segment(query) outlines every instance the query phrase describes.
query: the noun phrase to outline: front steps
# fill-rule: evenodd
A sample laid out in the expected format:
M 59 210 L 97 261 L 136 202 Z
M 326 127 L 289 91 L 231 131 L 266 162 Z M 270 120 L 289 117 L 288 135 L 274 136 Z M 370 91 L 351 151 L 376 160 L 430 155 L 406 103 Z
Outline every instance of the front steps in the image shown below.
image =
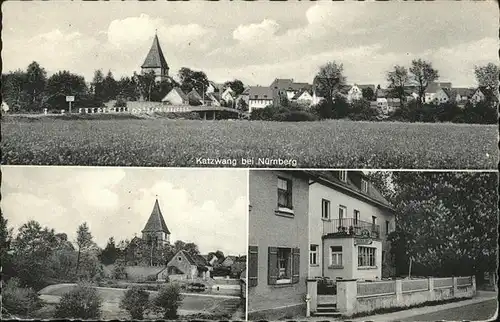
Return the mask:
M 317 310 L 313 314 L 313 316 L 338 317 L 342 314 L 338 312 L 336 303 L 319 303 L 317 306 Z

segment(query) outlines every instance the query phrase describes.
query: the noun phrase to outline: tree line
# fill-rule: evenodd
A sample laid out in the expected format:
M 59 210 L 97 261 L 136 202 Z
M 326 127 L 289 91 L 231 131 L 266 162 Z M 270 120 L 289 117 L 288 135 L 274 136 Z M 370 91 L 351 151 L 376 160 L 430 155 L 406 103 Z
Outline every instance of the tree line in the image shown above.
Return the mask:
M 204 71 L 196 71 L 183 66 L 178 73 L 179 83 L 170 77 L 158 81 L 153 71 L 143 74 L 139 74 L 134 72 L 132 76 L 126 76 L 116 79 L 110 70 L 105 76 L 101 69 L 95 71 L 92 81 L 87 83 L 84 77 L 66 70 L 59 71 L 49 77 L 46 70 L 37 62 L 33 62 L 24 70 L 18 70 L 2 74 L 2 98 L 13 112 L 42 112 L 46 107 L 49 111 L 67 109 L 66 96 L 75 96 L 74 106 L 82 108 L 89 107 L 101 107 L 110 100 L 117 100 L 116 106 L 123 107 L 127 101 L 145 100 L 159 102 L 173 87 L 179 87 L 186 93 L 194 89 L 201 95 L 209 87 L 209 81 Z M 241 94 L 244 90 L 244 85 L 239 79 L 226 82 L 223 87 L 231 86 L 237 95 Z
M 474 70 L 478 86 L 490 88 L 492 95 L 487 95 L 484 101 L 474 104 L 468 102 L 462 107 L 452 100 L 441 104 L 427 104 L 424 99 L 429 85 L 439 79 L 439 71 L 433 67 L 431 62 L 420 59 L 414 59 L 409 67 L 397 65 L 385 74 L 388 85 L 387 94 L 389 98 L 399 99 L 400 105 L 385 118 L 381 118 L 378 110 L 372 107 L 370 101 L 376 100 L 376 92 L 369 88 L 362 88 L 362 99 L 348 103 L 346 98 L 342 91 L 346 84 L 347 79 L 344 73 L 343 64 L 333 61 L 321 66 L 313 81 L 317 95 L 324 99 L 316 105 L 309 107 L 293 102 L 289 102 L 286 97 L 282 97 L 279 102 L 262 109 L 254 109 L 251 114 L 251 119 L 258 120 L 291 121 L 310 121 L 326 119 L 343 119 L 376 121 L 380 120 L 414 122 L 444 122 L 467 123 L 496 124 L 498 119 L 497 109 L 498 101 L 499 69 L 497 65 L 490 63 L 484 66 L 476 66 Z M 416 99 L 408 100 L 411 88 L 419 95 Z
M 498 175 L 494 173 L 476 173 L 466 172 L 462 173 L 442 172 L 369 172 L 370 179 L 393 207 L 396 221 L 395 231 L 391 232 L 388 237 L 391 246 L 390 250 L 397 276 L 429 276 L 442 277 L 475 275 L 479 284 L 483 282 L 484 272 L 497 272 L 498 244 L 498 202 L 497 185 Z

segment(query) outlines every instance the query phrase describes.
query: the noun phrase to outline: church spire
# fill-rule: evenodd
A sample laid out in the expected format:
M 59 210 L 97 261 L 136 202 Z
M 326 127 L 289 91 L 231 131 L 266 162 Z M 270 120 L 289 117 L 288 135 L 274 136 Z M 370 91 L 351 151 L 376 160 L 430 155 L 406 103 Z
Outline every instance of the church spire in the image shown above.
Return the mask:
M 153 209 L 147 222 L 142 232 L 143 233 L 163 232 L 166 234 L 170 234 L 170 232 L 166 224 L 161 211 L 159 204 L 158 199 L 156 199 Z
M 169 67 L 166 60 L 160 45 L 157 33 L 157 30 L 155 30 L 155 34 L 154 36 L 152 45 L 145 59 L 143 64 L 141 65 L 142 73 L 147 73 L 154 70 L 156 76 L 163 78 L 168 76 Z

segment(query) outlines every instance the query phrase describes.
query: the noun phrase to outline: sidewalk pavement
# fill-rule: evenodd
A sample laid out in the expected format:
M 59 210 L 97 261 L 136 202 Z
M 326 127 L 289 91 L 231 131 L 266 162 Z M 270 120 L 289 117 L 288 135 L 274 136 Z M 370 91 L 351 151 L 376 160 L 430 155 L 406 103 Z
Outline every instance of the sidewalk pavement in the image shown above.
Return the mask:
M 478 291 L 476 297 L 472 298 L 472 299 L 449 303 L 440 305 L 411 308 L 401 311 L 384 314 L 380 314 L 350 319 L 349 318 L 343 319 L 342 318 L 334 319 L 337 321 L 362 322 L 371 321 L 382 321 L 380 322 L 396 321 L 409 318 L 416 316 L 448 309 L 451 309 L 468 305 L 482 302 L 498 298 L 498 293 L 490 291 Z M 313 317 L 306 320 L 311 321 L 325 321 L 330 319 L 323 317 Z

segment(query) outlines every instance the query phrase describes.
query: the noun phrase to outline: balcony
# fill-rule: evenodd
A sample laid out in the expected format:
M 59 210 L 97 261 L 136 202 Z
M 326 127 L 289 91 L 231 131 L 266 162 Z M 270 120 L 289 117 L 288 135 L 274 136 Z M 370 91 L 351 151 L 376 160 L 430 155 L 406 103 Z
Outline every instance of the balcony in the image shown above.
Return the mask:
M 379 225 L 364 221 L 353 219 L 355 218 L 345 218 L 341 219 L 323 220 L 323 236 L 327 235 L 334 236 L 350 236 L 354 237 L 359 236 L 363 236 L 372 238 L 376 239 L 380 238 L 380 227 Z

